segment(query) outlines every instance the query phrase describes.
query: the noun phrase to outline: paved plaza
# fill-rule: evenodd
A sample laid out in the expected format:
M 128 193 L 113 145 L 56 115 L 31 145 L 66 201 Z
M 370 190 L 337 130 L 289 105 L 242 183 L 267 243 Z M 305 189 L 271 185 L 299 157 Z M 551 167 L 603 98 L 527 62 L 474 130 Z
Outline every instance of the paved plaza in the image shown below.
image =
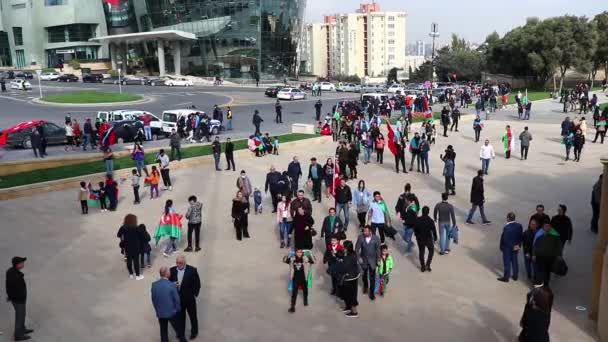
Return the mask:
M 449 139 L 439 136 L 430 153 L 431 174 L 395 174 L 393 157 L 387 149 L 383 166 L 373 163 L 359 166 L 359 179 L 364 179 L 369 189 L 381 191 L 397 223 L 393 207 L 406 182 L 410 182 L 422 205 L 434 206 L 443 190 L 442 164 L 438 157 L 450 143 L 456 150 L 456 196 L 451 197 L 461 231 L 460 244 L 452 247 L 450 256 L 435 254 L 432 273 L 419 272 L 417 250 L 406 256 L 403 239 L 387 242 L 396 261 L 388 293 L 372 302 L 359 292 L 359 319 L 349 319 L 343 315 L 340 303 L 329 295 L 331 284 L 322 261 L 323 243 L 314 237 L 316 262 L 309 307 L 303 307 L 299 297 L 294 315 L 287 313 L 289 298 L 287 291 L 288 267 L 280 261 L 286 251 L 279 248 L 278 232 L 269 199 L 265 198 L 264 214 L 249 216 L 251 240 L 236 241 L 230 217 L 231 199 L 234 195 L 237 172 L 215 172 L 211 161 L 195 168 L 172 171 L 175 190 L 161 193 L 161 199 L 149 200 L 147 187 L 142 205 L 132 206 L 132 195 L 127 181 L 120 186 L 120 200 L 117 213 L 102 213 L 93 208 L 87 216 L 81 215 L 75 189 L 1 202 L 0 258 L 7 269 L 12 255 L 28 256 L 25 272 L 28 289 L 28 325 L 35 329 L 32 340 L 44 342 L 75 341 L 158 341 L 158 325 L 150 299 L 150 283 L 157 279 L 159 266 L 175 264 L 175 257 L 164 258 L 159 249 L 153 247 L 153 268 L 145 270 L 143 281 L 130 280 L 118 246 L 117 231 L 126 213 L 134 213 L 153 235 L 166 199 L 173 199 L 176 210 L 185 214 L 188 195 L 196 194 L 204 205 L 201 253 L 186 253 L 189 264 L 198 267 L 203 286 L 198 302 L 200 333 L 198 341 L 285 341 L 295 339 L 317 341 L 514 341 L 529 285 L 520 259 L 520 281 L 505 284 L 495 280 L 502 274 L 502 260 L 497 246 L 507 212 L 513 210 L 524 226 L 537 203 L 544 203 L 548 214 L 553 216 L 559 203 L 566 204 L 574 225 L 573 243 L 566 246 L 564 254 L 570 268 L 569 274 L 552 282 L 555 298 L 550 331 L 553 342 L 596 341 L 594 324 L 576 306 L 587 306 L 590 298 L 591 253 L 596 236 L 589 232 L 591 188 L 601 171 L 599 160 L 606 147 L 587 140 L 580 163 L 563 161 L 564 148 L 559 141 L 559 124 L 565 115 L 552 111 L 560 105 L 549 102 L 534 105 L 539 114 L 530 121 L 514 121 L 512 111 L 502 112 L 486 123 L 481 139 L 489 138 L 498 153 L 485 180 L 487 217 L 494 222 L 488 226 L 464 224 L 472 178 L 480 167 L 479 144 L 474 142 L 471 122 L 462 122 L 460 133 L 451 133 Z M 255 158 L 243 151 L 236 155 L 236 170 L 246 170 L 254 185 L 263 190 L 265 175 L 272 164 L 282 172 L 294 155 L 299 156 L 306 177 L 310 157 L 315 156 L 321 161 L 333 155 L 336 145 L 325 137 L 282 146 L 281 155 Z M 518 136 L 526 124 L 534 136 L 527 161 L 521 161 L 517 150 L 509 161 L 504 158 L 500 139 L 508 122 Z M 5 302 L 0 307 L 0 341 L 8 341 L 12 333 L 13 309 Z M 318 230 L 333 200 L 324 198 L 322 204 L 313 203 L 313 216 Z M 356 239 L 355 215 L 351 212 L 349 239 Z M 185 247 L 184 233 L 179 250 Z M 349 185 L 354 189 L 357 183 L 350 180 Z

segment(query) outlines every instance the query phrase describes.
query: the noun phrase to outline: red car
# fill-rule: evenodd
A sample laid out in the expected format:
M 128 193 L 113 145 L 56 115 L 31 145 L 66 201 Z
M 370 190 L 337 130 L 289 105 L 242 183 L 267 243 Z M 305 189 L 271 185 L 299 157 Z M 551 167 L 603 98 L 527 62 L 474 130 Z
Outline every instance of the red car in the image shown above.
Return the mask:
M 0 136 L 0 146 L 20 147 L 25 148 L 31 148 L 30 133 L 31 135 L 33 127 L 42 126 L 48 145 L 59 144 L 65 144 L 65 128 L 59 126 L 53 123 L 42 120 L 33 120 L 35 121 L 24 122 L 12 127 L 3 130 Z

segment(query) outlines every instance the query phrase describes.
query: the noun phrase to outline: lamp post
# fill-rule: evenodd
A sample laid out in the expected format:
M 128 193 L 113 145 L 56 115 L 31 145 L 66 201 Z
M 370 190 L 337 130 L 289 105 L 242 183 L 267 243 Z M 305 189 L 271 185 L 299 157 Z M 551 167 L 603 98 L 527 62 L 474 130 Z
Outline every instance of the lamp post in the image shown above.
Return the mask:
M 438 31 L 438 24 L 436 23 L 432 23 L 431 27 L 431 31 L 429 34 L 430 37 L 432 37 L 432 48 L 431 67 L 432 65 L 431 72 L 431 78 L 430 76 L 431 83 L 434 79 L 435 69 L 435 39 L 439 37 L 440 35 Z
M 119 89 L 119 93 L 122 94 L 122 90 L 121 73 L 121 68 L 119 68 L 118 71 L 118 81 Z
M 36 72 L 38 80 L 39 86 L 40 101 L 41 99 L 42 101 L 43 93 L 42 95 L 41 80 L 41 75 L 42 71 L 41 69 L 37 69 Z

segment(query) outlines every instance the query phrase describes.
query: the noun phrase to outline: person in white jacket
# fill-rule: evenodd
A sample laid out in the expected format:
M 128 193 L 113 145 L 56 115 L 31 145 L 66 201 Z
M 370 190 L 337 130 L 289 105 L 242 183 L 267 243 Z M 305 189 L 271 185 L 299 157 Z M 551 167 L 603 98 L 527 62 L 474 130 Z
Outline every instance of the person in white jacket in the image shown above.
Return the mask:
M 488 175 L 488 171 L 490 163 L 490 160 L 495 158 L 495 152 L 493 147 L 490 143 L 488 139 L 486 139 L 480 150 L 480 158 L 482 162 L 482 170 L 485 175 Z

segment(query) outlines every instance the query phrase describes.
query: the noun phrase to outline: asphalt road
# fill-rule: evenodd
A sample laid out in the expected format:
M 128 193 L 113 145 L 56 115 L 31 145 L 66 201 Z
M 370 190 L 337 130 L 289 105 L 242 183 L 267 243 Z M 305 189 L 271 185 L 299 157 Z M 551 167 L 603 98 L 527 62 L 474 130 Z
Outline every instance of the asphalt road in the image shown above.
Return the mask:
M 241 138 L 253 133 L 252 116 L 255 109 L 259 110 L 263 119 L 262 130 L 274 134 L 290 133 L 292 123 L 314 123 L 314 104 L 318 98 L 309 97 L 305 100 L 291 101 L 282 101 L 283 109 L 283 124 L 276 124 L 274 107 L 275 99 L 264 96 L 264 88 L 198 86 L 185 88 L 179 87 L 123 86 L 123 92 L 137 93 L 151 98 L 151 102 L 136 105 L 75 107 L 65 106 L 49 106 L 32 103 L 31 100 L 40 96 L 37 82 L 33 82 L 34 89 L 30 91 L 15 90 L 0 94 L 0 127 L 6 128 L 24 121 L 40 119 L 54 122 L 61 125 L 67 112 L 82 123 L 85 118 L 94 118 L 97 112 L 104 110 L 129 109 L 145 110 L 160 116 L 163 110 L 184 108 L 194 104 L 197 109 L 211 113 L 214 104 L 231 106 L 234 114 L 233 130 L 223 135 L 235 138 Z M 43 95 L 83 90 L 118 91 L 118 86 L 103 84 L 42 82 Z M 0 161 L 29 159 L 33 157 L 31 151 L 16 149 L 0 149 Z M 325 113 L 340 99 L 353 97 L 357 94 L 324 92 L 322 99 Z M 60 145 L 48 148 L 49 156 L 66 153 Z M 164 146 L 167 141 L 149 142 L 147 147 Z M 115 149 L 122 149 L 119 145 Z M 67 152 L 73 154 L 78 152 Z

